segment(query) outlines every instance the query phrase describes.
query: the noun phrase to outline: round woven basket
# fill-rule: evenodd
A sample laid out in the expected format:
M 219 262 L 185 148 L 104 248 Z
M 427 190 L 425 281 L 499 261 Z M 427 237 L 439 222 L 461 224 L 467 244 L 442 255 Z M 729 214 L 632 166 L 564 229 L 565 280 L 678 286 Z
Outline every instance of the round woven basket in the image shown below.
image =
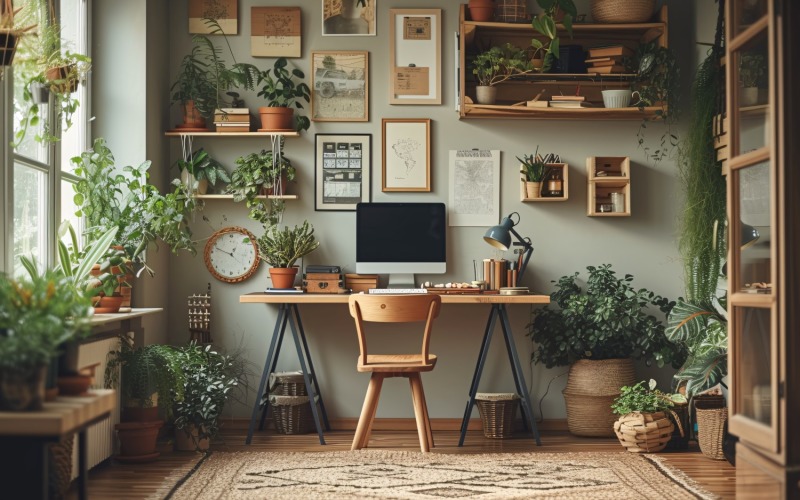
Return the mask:
M 513 424 L 519 397 L 518 395 L 511 393 L 497 393 L 493 394 L 485 393 L 478 393 L 475 398 L 476 402 L 482 422 L 484 434 L 486 438 L 501 439 L 512 437 Z
M 48 450 L 49 470 L 48 468 L 49 477 L 48 490 L 51 498 L 63 498 L 68 491 L 71 482 L 72 464 L 74 441 L 75 434 L 70 434 L 60 438 L 58 442 L 49 445 Z
M 632 360 L 628 359 L 578 360 L 571 365 L 566 386 L 563 392 L 566 404 L 567 421 L 570 432 L 578 436 L 599 437 L 614 437 L 614 424 L 618 417 L 611 412 L 611 405 L 620 392 L 621 386 L 631 386 L 637 381 Z
M 647 413 L 634 412 L 622 416 L 613 424 L 614 431 L 621 444 L 630 452 L 656 452 L 664 449 L 671 438 L 675 427 L 667 414 L 663 412 Z
M 307 393 L 302 372 L 296 371 L 294 372 L 274 372 L 269 374 L 269 390 L 270 394 L 291 396 L 306 396 Z
M 637 23 L 646 22 L 650 20 L 653 14 L 655 5 L 655 0 L 592 0 L 591 5 L 591 14 L 595 22 L 600 23 Z
M 270 395 L 270 404 L 273 411 L 273 419 L 277 432 L 281 434 L 302 434 L 310 432 L 314 429 L 314 420 L 308 396 L 290 396 Z
M 696 415 L 698 430 L 698 440 L 699 446 L 703 454 L 712 459 L 717 460 L 725 460 L 723 449 L 723 443 L 726 430 L 727 417 L 728 413 L 727 407 L 723 408 L 707 409 L 696 408 Z

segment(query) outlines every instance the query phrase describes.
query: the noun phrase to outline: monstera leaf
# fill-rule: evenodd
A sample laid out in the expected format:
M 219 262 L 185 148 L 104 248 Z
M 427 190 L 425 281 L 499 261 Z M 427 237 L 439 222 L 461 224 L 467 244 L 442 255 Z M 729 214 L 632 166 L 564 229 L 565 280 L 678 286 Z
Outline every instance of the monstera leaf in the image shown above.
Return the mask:
M 724 349 L 714 348 L 696 356 L 690 356 L 680 370 L 674 375 L 674 379 L 680 383 L 686 383 L 686 394 L 690 397 L 698 393 L 717 385 L 727 373 L 727 351 Z

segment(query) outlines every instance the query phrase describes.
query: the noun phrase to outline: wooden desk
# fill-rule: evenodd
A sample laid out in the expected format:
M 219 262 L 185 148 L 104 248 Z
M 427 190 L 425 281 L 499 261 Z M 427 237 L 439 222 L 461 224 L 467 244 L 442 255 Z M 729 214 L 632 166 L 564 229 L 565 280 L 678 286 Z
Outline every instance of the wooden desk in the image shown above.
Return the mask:
M 81 500 L 87 497 L 86 429 L 91 425 L 109 416 L 115 407 L 116 397 L 113 390 L 93 390 L 88 397 L 57 397 L 54 401 L 44 403 L 44 410 L 36 412 L 0 412 L 0 479 L 4 498 L 48 499 L 48 444 L 58 441 L 62 437 L 78 432 L 79 462 L 78 489 Z
M 320 421 L 326 430 L 330 428 L 322 397 L 318 390 L 318 384 L 298 308 L 298 304 L 347 304 L 349 295 L 343 294 L 281 294 L 252 293 L 240 296 L 240 303 L 279 304 L 279 313 L 276 320 L 249 426 L 246 444 L 250 444 L 258 415 L 261 398 L 265 394 L 267 377 L 276 367 L 278 355 L 287 324 L 291 330 L 303 374 L 306 387 L 312 403 L 311 407 L 321 445 L 325 443 Z M 470 416 L 475 402 L 475 398 L 494 330 L 499 318 L 517 392 L 519 394 L 525 429 L 531 431 L 537 445 L 541 444 L 533 413 L 531 401 L 515 345 L 506 308 L 506 304 L 548 304 L 550 300 L 548 295 L 521 295 L 515 296 L 493 295 L 451 295 L 443 294 L 442 304 L 488 304 L 491 308 L 478 357 L 461 426 L 459 446 L 463 445 Z M 266 408 L 261 417 L 261 428 L 267 413 Z M 322 420 L 320 420 L 315 401 L 319 404 Z

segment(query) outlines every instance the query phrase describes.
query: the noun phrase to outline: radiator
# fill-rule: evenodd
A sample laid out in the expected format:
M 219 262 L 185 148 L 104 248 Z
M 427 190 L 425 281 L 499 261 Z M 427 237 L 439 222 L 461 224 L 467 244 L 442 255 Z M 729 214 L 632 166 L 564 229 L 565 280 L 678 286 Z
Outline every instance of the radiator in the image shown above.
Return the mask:
M 120 421 L 120 402 L 118 393 L 118 399 L 113 412 L 109 417 L 93 425 L 87 429 L 87 465 L 90 469 L 111 457 L 115 453 L 116 439 L 114 425 Z M 85 367 L 96 363 L 100 363 L 95 372 L 95 378 L 92 388 L 103 388 L 103 379 L 106 363 L 107 352 L 117 348 L 120 343 L 117 339 L 113 338 L 82 345 L 79 352 L 79 367 Z M 72 472 L 72 480 L 78 477 L 78 448 L 76 435 L 73 449 Z

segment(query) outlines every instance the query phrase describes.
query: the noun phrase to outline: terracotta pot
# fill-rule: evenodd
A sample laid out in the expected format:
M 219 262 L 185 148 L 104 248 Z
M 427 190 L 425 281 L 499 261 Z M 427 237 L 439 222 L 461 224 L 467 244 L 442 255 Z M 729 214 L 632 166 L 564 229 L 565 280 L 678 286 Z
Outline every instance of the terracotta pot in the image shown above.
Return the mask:
M 279 183 L 280 191 L 279 193 L 275 193 L 274 185 L 266 185 L 262 186 L 262 193 L 265 195 L 281 194 L 283 195 L 287 194 L 288 180 L 284 171 L 281 175 Z
M 190 425 L 187 429 L 175 429 L 175 449 L 179 451 L 204 451 L 209 449 L 210 443 L 210 439 L 208 438 L 198 439 L 198 430 L 194 425 Z
M 615 437 L 613 426 L 618 417 L 611 410 L 610 406 L 620 393 L 620 387 L 633 385 L 636 381 L 634 365 L 630 358 L 620 359 L 592 360 L 584 359 L 576 361 L 571 365 L 566 386 L 563 392 L 566 404 L 567 421 L 569 430 L 573 435 L 594 437 Z
M 134 283 L 135 275 L 133 274 L 127 273 L 124 275 L 118 277 L 118 282 L 120 286 L 116 288 L 115 293 L 122 296 L 122 302 L 120 306 L 120 312 L 129 312 L 131 308 L 132 288 Z M 112 268 L 111 272 L 118 275 L 121 275 L 121 269 L 116 266 Z M 113 245 L 112 248 L 116 250 L 124 250 L 124 247 L 117 245 Z
M 45 77 L 51 83 L 50 88 L 59 93 L 73 93 L 77 91 L 78 83 L 77 79 L 73 78 L 69 78 L 71 73 L 74 69 L 71 65 L 66 65 L 47 69 L 45 73 Z
M 286 107 L 260 107 L 259 109 L 262 125 L 261 131 L 294 131 L 294 109 Z
M 57 383 L 59 393 L 64 395 L 71 396 L 82 395 L 86 393 L 92 382 L 92 377 L 85 375 L 76 375 L 74 376 L 58 376 Z
M 45 398 L 45 382 L 47 370 L 47 366 L 21 372 L 13 371 L 0 371 L 0 411 L 39 411 L 43 408 L 42 404 Z
M 126 399 L 121 411 L 121 421 L 126 422 L 145 422 L 158 420 L 158 393 L 155 393 L 150 396 L 150 401 L 145 403 L 138 399 Z
M 190 100 L 183 103 L 183 119 L 184 123 L 178 128 L 189 128 L 206 129 L 206 121 L 205 119 L 196 108 L 193 100 Z
M 183 170 L 181 174 L 181 182 L 189 188 L 192 193 L 197 194 L 203 195 L 207 193 L 208 189 L 208 179 L 202 179 L 198 182 L 195 178 L 188 170 Z
M 485 22 L 486 21 L 491 21 L 493 18 L 495 6 L 493 0 L 470 0 L 468 6 L 470 17 L 473 21 Z
M 540 198 L 541 186 L 541 182 L 527 182 L 526 180 L 525 184 L 526 194 L 526 198 L 535 199 Z
M 493 86 L 476 86 L 476 99 L 479 104 L 485 104 L 490 105 L 496 103 L 497 88 Z
M 144 462 L 153 460 L 160 455 L 156 450 L 156 442 L 160 428 L 163 426 L 164 422 L 160 420 L 148 422 L 122 422 L 115 425 L 120 444 L 120 455 L 114 458 L 123 461 L 131 461 Z
M 293 288 L 295 278 L 298 272 L 298 267 L 286 268 L 273 268 L 275 267 L 269 269 L 271 280 L 272 280 L 273 288 L 284 289 L 288 289 Z
M 120 295 L 115 294 L 111 296 L 107 296 L 101 293 L 97 298 L 99 299 L 94 308 L 95 314 L 113 314 L 119 312 L 124 298 Z

